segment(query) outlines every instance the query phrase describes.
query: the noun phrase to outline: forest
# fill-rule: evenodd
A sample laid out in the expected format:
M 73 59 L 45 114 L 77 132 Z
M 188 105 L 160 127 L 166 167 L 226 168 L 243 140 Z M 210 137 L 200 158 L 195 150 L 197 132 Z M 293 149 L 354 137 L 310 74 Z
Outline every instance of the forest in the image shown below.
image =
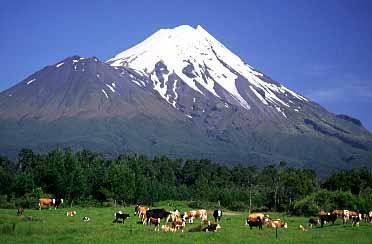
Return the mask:
M 29 149 L 22 149 L 16 162 L 0 155 L 0 208 L 14 208 L 18 207 L 37 208 L 37 199 L 41 197 L 56 197 L 65 199 L 65 203 L 69 205 L 92 206 L 107 206 L 113 202 L 124 205 L 139 203 L 149 205 L 162 201 L 188 201 L 191 207 L 220 207 L 232 210 L 267 211 L 265 210 L 281 211 L 296 215 L 315 215 L 319 210 L 346 209 L 364 212 L 372 210 L 372 172 L 366 168 L 335 171 L 325 178 L 318 179 L 315 171 L 311 170 L 288 167 L 287 163 L 283 161 L 259 169 L 254 166 L 240 165 L 230 166 L 217 164 L 209 160 L 171 159 L 165 156 L 157 156 L 150 158 L 144 155 L 135 155 L 123 154 L 114 159 L 107 159 L 101 154 L 85 150 L 74 152 L 70 149 L 54 150 L 46 154 L 37 154 Z

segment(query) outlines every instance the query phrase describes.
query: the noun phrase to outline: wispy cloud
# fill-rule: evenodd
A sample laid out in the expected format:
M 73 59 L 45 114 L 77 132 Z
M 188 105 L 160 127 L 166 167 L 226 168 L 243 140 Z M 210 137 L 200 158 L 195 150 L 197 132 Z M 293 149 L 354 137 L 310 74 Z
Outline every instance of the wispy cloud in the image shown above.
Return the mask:
M 372 99 L 372 82 L 341 82 L 342 85 L 337 87 L 328 87 L 316 88 L 313 90 L 308 91 L 305 95 L 311 99 L 318 102 L 337 102 L 355 100 Z

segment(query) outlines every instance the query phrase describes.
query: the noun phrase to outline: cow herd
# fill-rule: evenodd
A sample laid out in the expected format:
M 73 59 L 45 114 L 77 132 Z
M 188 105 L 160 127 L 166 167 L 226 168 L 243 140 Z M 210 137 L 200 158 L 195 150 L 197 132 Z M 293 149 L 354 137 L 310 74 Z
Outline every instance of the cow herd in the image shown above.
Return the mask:
M 360 223 L 360 221 L 364 220 L 365 222 L 372 223 L 372 210 L 368 213 L 361 213 L 356 211 L 342 210 L 334 210 L 331 212 L 320 211 L 319 216 L 318 223 L 320 223 L 322 228 L 326 223 L 332 223 L 333 225 L 338 218 L 342 219 L 343 224 L 351 223 L 353 227 L 359 227 Z
M 154 231 L 175 232 L 179 231 L 184 232 L 186 224 L 193 224 L 195 220 L 200 220 L 200 225 L 190 229 L 189 232 L 217 232 L 221 227 L 220 223 L 222 216 L 222 212 L 219 208 L 213 211 L 213 215 L 214 221 L 208 219 L 208 214 L 205 209 L 191 210 L 187 211 L 182 214 L 177 208 L 172 211 L 168 211 L 164 209 L 151 209 L 142 205 L 136 205 L 134 209 L 134 215 L 139 217 L 139 223 L 143 225 L 154 226 Z M 334 210 L 331 212 L 320 211 L 318 216 L 309 218 L 308 224 L 309 228 L 320 225 L 322 229 L 325 224 L 330 223 L 334 224 L 337 219 L 341 219 L 344 224 L 350 223 L 354 227 L 359 227 L 361 220 L 372 224 L 372 210 L 368 213 L 360 213 L 355 211 L 343 210 Z M 284 221 L 280 219 L 272 219 L 269 215 L 261 213 L 251 213 L 246 216 L 245 224 L 251 228 L 255 227 L 262 231 L 263 226 L 269 228 L 288 228 L 288 224 Z M 54 207 L 56 209 L 63 204 L 63 199 L 51 198 L 40 198 L 38 204 L 40 210 L 43 208 L 50 208 Z M 114 213 L 114 218 L 113 223 L 124 223 L 127 218 L 130 218 L 130 214 L 119 211 Z M 67 211 L 65 216 L 73 217 L 77 215 L 77 211 Z M 24 215 L 24 208 L 18 208 L 17 215 Z M 297 229 L 301 231 L 308 231 L 302 223 Z M 84 222 L 89 222 L 90 218 L 86 216 L 82 218 Z M 163 224 L 160 223 L 163 219 Z
M 372 224 L 372 210 L 368 213 L 360 213 L 355 211 L 343 210 L 335 210 L 331 212 L 326 212 L 321 210 L 318 217 L 313 217 L 309 218 L 308 225 L 311 228 L 319 224 L 321 225 L 321 228 L 323 228 L 324 224 L 330 223 L 334 224 L 338 218 L 342 219 L 343 224 L 351 223 L 353 227 L 359 227 L 360 221 L 364 220 L 367 224 L 368 223 Z M 269 228 L 286 228 L 288 227 L 287 223 L 279 219 L 271 219 L 268 215 L 261 213 L 252 213 L 247 216 L 246 223 L 250 228 L 257 227 L 261 230 L 263 225 L 265 225 Z M 305 225 L 300 224 L 297 230 L 306 231 Z
M 213 214 L 215 221 L 209 221 L 207 212 L 205 209 L 191 210 L 187 211 L 182 214 L 177 208 L 172 211 L 167 211 L 164 209 L 151 209 L 142 205 L 136 205 L 134 211 L 134 215 L 138 216 L 140 222 L 144 225 L 153 225 L 155 231 L 160 231 L 160 229 L 165 232 L 175 232 L 179 231 L 184 232 L 185 227 L 186 223 L 193 224 L 195 219 L 200 219 L 200 224 L 206 226 L 200 229 L 200 231 L 210 232 L 209 231 L 217 232 L 217 230 L 221 228 L 219 222 L 222 216 L 222 212 L 219 208 L 213 212 Z M 161 226 L 161 220 L 164 219 L 165 223 Z
M 250 215 L 249 213 L 246 219 L 246 225 L 248 225 L 252 230 L 252 227 L 258 227 L 261 231 L 263 225 L 266 225 L 266 227 L 271 228 L 287 228 L 288 226 L 289 225 L 285 222 L 279 219 L 271 219 L 270 216 L 262 213 L 251 213 Z

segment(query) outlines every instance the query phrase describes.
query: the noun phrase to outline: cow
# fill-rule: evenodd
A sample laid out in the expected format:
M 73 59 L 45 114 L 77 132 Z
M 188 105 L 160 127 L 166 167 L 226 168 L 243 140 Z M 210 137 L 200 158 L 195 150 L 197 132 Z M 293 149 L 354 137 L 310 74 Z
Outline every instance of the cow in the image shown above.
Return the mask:
M 320 222 L 319 218 L 310 218 L 308 223 L 309 223 L 310 228 L 314 227 L 312 226 L 315 225 L 316 225 L 320 223 Z
M 269 217 L 270 216 L 262 213 L 250 213 L 247 217 L 247 222 L 249 218 L 253 219 L 257 219 L 257 217 L 261 217 L 260 218 L 263 222 L 267 222 L 272 219 Z
M 62 205 L 64 200 L 60 198 L 40 198 L 39 201 L 38 206 L 40 211 L 42 207 L 46 207 L 51 208 L 51 206 L 54 206 L 56 210 L 60 205 Z
M 89 222 L 90 220 L 90 218 L 86 216 L 85 217 L 84 216 L 82 220 L 85 222 Z
M 221 219 L 222 215 L 222 211 L 219 209 L 218 210 L 214 210 L 213 215 L 214 218 L 216 222 L 219 222 Z
M 336 214 L 332 214 L 329 212 L 325 212 L 323 213 L 319 216 L 320 218 L 321 228 L 323 228 L 323 225 L 327 222 L 332 222 L 333 225 L 337 218 L 337 215 Z
M 257 228 L 258 226 L 259 230 L 262 230 L 263 221 L 261 217 L 259 216 L 256 217 L 248 217 L 246 221 L 246 225 L 249 225 L 250 229 L 252 229 L 252 227 L 256 227 Z
M 25 212 L 24 208 L 21 207 L 17 209 L 17 216 L 23 216 L 24 214 L 24 210 Z
M 369 211 L 368 216 L 369 222 L 372 223 L 372 211 Z
M 72 217 L 77 215 L 77 212 L 75 211 L 68 211 L 67 213 L 66 211 L 66 216 L 68 216 Z
M 150 225 L 154 225 L 155 227 L 155 229 L 153 230 L 158 231 L 160 230 L 160 218 L 156 218 L 150 217 L 149 220 Z
M 147 210 L 145 215 L 143 219 L 143 224 L 145 224 L 150 221 L 151 218 L 160 219 L 167 218 L 170 214 L 170 212 L 169 212 L 164 209 L 150 209 L 152 210 Z
M 188 219 L 189 223 L 192 224 L 195 218 L 200 218 L 201 220 L 202 221 L 207 220 L 207 211 L 204 209 L 201 209 L 197 210 L 191 210 L 184 213 L 183 218 L 186 222 L 186 219 Z
M 143 206 L 142 206 L 138 208 L 138 213 L 137 211 L 138 216 L 143 223 L 146 217 L 146 212 L 150 209 Z
M 276 220 L 271 220 L 267 222 L 266 226 L 269 228 L 287 228 L 288 226 L 288 224 L 283 221 L 279 219 L 274 219 Z
M 216 223 L 210 223 L 207 227 L 203 228 L 202 231 L 207 232 L 217 232 L 219 228 L 220 229 L 221 228 L 220 224 Z
M 123 224 L 124 224 L 125 220 L 128 218 L 130 218 L 130 215 L 128 214 L 123 213 L 122 211 L 119 211 L 115 213 L 114 214 L 115 219 L 114 219 L 113 223 L 119 223 L 119 219 L 121 219 Z
M 172 223 L 172 228 L 174 232 L 178 230 L 181 230 L 181 232 L 184 232 L 185 224 L 185 222 L 183 218 L 177 217 Z
M 352 222 L 352 226 L 355 227 L 359 227 L 360 223 L 360 216 L 359 215 L 357 216 L 352 216 L 351 218 Z
M 298 228 L 298 230 L 303 231 L 307 231 L 304 226 L 300 224 Z

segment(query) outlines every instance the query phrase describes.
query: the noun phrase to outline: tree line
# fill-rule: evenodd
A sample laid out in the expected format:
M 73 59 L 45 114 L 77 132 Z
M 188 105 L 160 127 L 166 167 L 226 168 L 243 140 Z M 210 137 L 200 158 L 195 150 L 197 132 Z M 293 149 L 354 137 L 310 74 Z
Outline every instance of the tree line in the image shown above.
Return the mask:
M 341 208 L 348 208 L 361 211 L 367 211 L 372 210 L 372 173 L 366 168 L 360 168 L 335 172 L 323 180 L 317 180 L 317 175 L 313 170 L 288 167 L 286 162 L 282 161 L 277 165 L 268 165 L 260 169 L 253 166 L 241 165 L 231 166 L 221 165 L 208 160 L 177 159 L 173 160 L 165 156 L 157 156 L 150 158 L 144 155 L 134 155 L 125 154 L 113 159 L 105 159 L 101 154 L 85 150 L 74 153 L 71 149 L 62 150 L 58 149 L 45 154 L 37 154 L 29 149 L 22 149 L 16 162 L 0 155 L 0 207 L 16 207 L 20 205 L 27 207 L 36 207 L 38 197 L 52 197 L 64 198 L 69 203 L 85 205 L 103 206 L 109 202 L 115 201 L 124 204 L 134 204 L 138 203 L 150 205 L 160 201 L 173 200 L 190 201 L 195 207 L 216 204 L 234 210 L 269 210 L 286 211 L 296 214 L 305 214 L 310 215 L 322 209 Z

